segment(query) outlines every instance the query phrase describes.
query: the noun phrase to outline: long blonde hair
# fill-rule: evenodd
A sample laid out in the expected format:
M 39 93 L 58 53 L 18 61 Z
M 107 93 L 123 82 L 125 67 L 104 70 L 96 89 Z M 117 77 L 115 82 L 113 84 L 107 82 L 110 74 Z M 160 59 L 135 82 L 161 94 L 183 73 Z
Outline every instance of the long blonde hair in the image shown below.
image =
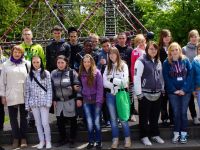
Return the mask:
M 120 54 L 117 48 L 115 47 L 111 47 L 109 52 L 110 53 L 108 54 L 113 53 L 117 55 L 117 61 L 116 59 L 117 64 L 117 68 L 115 68 L 119 71 L 122 71 L 123 70 L 123 66 L 122 65 L 123 61 L 120 56 Z M 113 62 L 111 60 L 109 56 L 108 59 L 108 65 L 107 63 L 108 71 L 108 75 L 110 73 L 113 68 L 112 67 Z
M 183 55 L 181 46 L 176 42 L 172 42 L 169 46 L 168 49 L 168 61 L 171 65 L 172 63 L 172 57 L 171 53 L 174 48 L 177 48 L 179 52 L 179 59 L 183 59 L 187 58 Z
M 87 78 L 87 82 L 88 86 L 92 86 L 94 81 L 95 76 L 96 66 L 95 62 L 93 58 L 90 54 L 86 54 L 85 56 L 84 54 L 83 60 L 82 58 L 81 63 L 79 71 L 79 76 L 82 77 L 80 76 L 84 73 L 82 72 L 86 72 L 85 68 L 83 63 L 85 58 L 89 58 L 91 63 L 91 66 L 88 73 L 89 74 Z

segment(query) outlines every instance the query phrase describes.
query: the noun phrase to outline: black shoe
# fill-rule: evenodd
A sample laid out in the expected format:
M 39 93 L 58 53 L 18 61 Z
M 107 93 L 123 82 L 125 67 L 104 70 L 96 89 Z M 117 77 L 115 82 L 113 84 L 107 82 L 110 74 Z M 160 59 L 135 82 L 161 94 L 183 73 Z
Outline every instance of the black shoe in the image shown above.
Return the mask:
M 88 143 L 87 148 L 88 149 L 92 149 L 94 147 L 94 143 Z
M 165 127 L 169 127 L 169 124 L 167 120 L 168 119 L 164 120 L 163 119 L 162 126 Z
M 6 150 L 2 147 L 0 147 L 0 150 Z
M 102 143 L 100 142 L 96 142 L 96 146 L 95 146 L 97 150 L 101 150 L 102 148 Z
M 63 140 L 59 141 L 59 142 L 55 144 L 55 147 L 60 147 L 66 144 L 67 142 L 64 140 Z
M 74 148 L 75 146 L 75 144 L 73 140 L 72 139 L 69 143 L 69 148 Z

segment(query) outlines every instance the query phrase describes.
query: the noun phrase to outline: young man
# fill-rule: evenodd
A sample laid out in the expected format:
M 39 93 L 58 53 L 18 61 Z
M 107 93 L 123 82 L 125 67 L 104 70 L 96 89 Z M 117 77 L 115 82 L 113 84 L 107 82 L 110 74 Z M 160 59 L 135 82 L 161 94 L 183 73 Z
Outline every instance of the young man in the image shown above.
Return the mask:
M 46 62 L 45 60 L 45 56 L 44 51 L 41 45 L 36 43 L 33 43 L 32 38 L 33 40 L 33 35 L 31 30 L 28 28 L 24 28 L 22 31 L 22 37 L 24 41 L 24 43 L 23 41 L 20 45 L 23 49 L 24 47 L 25 52 L 24 55 L 25 59 L 30 61 L 33 55 L 39 55 L 41 57 L 44 64 L 44 66 Z
M 76 62 L 76 57 L 78 53 L 82 51 L 83 47 L 78 41 L 78 32 L 76 28 L 72 27 L 71 26 L 68 30 L 69 40 L 69 42 L 68 42 L 70 46 L 71 50 L 70 64 L 70 68 L 75 69 L 77 71 L 80 69 L 77 67 L 80 67 L 75 65 L 78 64 L 74 62 Z
M 55 61 L 57 56 L 62 55 L 66 56 L 69 60 L 70 57 L 70 53 L 71 51 L 70 49 L 70 45 L 66 42 L 65 41 L 62 37 L 62 31 L 63 31 L 62 27 L 61 27 L 57 25 L 52 29 L 53 38 L 52 42 L 46 47 L 46 69 L 51 72 L 53 70 L 57 68 L 56 65 Z

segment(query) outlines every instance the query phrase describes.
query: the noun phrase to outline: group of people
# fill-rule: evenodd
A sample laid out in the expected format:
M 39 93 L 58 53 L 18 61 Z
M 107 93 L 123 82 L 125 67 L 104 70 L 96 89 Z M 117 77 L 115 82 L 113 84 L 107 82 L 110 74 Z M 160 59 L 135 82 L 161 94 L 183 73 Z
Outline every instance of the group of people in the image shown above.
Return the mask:
M 119 120 L 116 105 L 116 95 L 122 86 L 130 93 L 131 105 L 130 120 L 136 121 L 134 115 L 137 114 L 134 103 L 135 96 L 138 101 L 138 107 L 140 138 L 144 145 L 151 146 L 153 141 L 162 144 L 165 142 L 160 136 L 158 124 L 160 113 L 163 124 L 173 124 L 174 126 L 172 143 L 180 142 L 186 144 L 188 135 L 187 130 L 188 125 L 187 112 L 189 105 L 195 125 L 199 123 L 194 103 L 194 97 L 197 96 L 199 108 L 200 106 L 200 72 L 199 68 L 200 64 L 200 53 L 199 34 L 197 30 L 191 30 L 188 37 L 190 42 L 182 49 L 180 45 L 176 42 L 172 42 L 172 37 L 171 32 L 167 29 L 163 29 L 160 33 L 159 43 L 146 39 L 143 34 L 136 35 L 133 40 L 134 48 L 127 44 L 127 37 L 125 33 L 119 33 L 116 38 L 116 43 L 111 43 L 109 39 L 105 38 L 101 40 L 101 48 L 98 46 L 99 38 L 96 34 L 91 34 L 82 44 L 78 42 L 78 31 L 73 27 L 68 29 L 69 40 L 67 43 L 62 37 L 62 27 L 56 26 L 52 29 L 53 39 L 48 45 L 45 52 L 40 44 L 33 43 L 32 39 L 33 37 L 32 32 L 28 27 L 22 31 L 23 43 L 13 47 L 9 58 L 4 57 L 1 49 L 1 54 L 0 67 L 1 71 L 0 82 L 1 110 L 0 115 L 3 116 L 0 121 L 3 122 L 4 112 L 3 107 L 7 105 L 8 109 L 13 139 L 12 149 L 20 147 L 27 147 L 27 139 L 26 135 L 27 123 L 27 112 L 32 112 L 34 117 L 39 139 L 39 143 L 36 149 L 42 149 L 45 145 L 46 149 L 52 149 L 51 138 L 51 132 L 49 124 L 49 112 L 53 112 L 56 116 L 58 129 L 60 136 L 60 141 L 54 146 L 58 147 L 68 143 L 71 149 L 76 141 L 77 129 L 77 115 L 83 116 L 88 132 L 88 142 L 87 149 L 93 148 L 102 149 L 101 124 L 102 113 L 105 124 L 110 122 L 112 134 L 112 143 L 111 148 L 116 149 L 119 145 L 119 121 L 122 126 L 124 137 L 124 148 L 131 148 L 131 134 L 128 120 Z M 67 120 L 70 122 L 70 132 L 68 137 L 65 126 Z M 18 125 L 18 110 L 20 114 L 20 122 Z M 0 128 L 3 129 L 3 124 L 2 122 Z

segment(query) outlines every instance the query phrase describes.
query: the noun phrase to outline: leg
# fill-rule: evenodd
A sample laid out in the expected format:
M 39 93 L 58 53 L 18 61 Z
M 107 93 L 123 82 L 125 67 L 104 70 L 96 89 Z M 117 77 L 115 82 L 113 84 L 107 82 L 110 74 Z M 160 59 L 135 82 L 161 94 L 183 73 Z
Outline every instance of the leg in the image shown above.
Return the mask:
M 116 100 L 115 96 L 109 93 L 107 93 L 106 96 L 106 101 L 107 105 L 110 115 L 110 119 L 112 131 L 112 138 L 118 138 L 119 136 L 119 131 L 117 118 L 116 105 Z
M 168 98 L 166 93 L 163 97 L 162 95 L 161 108 L 161 119 L 163 122 L 164 124 L 165 120 L 168 120 L 168 110 L 167 112 L 168 108 L 167 110 Z
M 46 142 L 51 142 L 51 135 L 49 123 L 49 108 L 45 107 L 41 107 L 40 110 L 41 116 L 41 120 L 45 135 L 45 138 Z
M 151 113 L 150 110 L 151 104 L 150 106 L 150 101 L 148 100 L 144 97 L 140 100 L 139 101 L 139 120 L 140 136 L 141 138 L 149 136 L 148 135 L 148 128 L 149 114 Z
M 59 130 L 60 137 L 60 141 L 65 141 L 66 137 L 66 133 L 65 122 L 65 117 L 63 116 L 63 112 L 61 112 L 60 116 L 56 116 L 57 120 L 58 132 Z
M 77 119 L 76 121 L 77 117 L 76 116 L 74 117 L 69 118 L 70 120 L 70 140 L 74 141 L 76 137 L 77 133 Z
M 88 132 L 88 137 L 89 143 L 94 143 L 94 123 L 93 116 L 94 110 L 93 105 L 95 104 L 89 104 L 85 103 L 84 105 L 83 103 L 83 106 L 86 117 Z
M 95 121 L 95 136 L 96 134 L 95 141 L 97 142 L 101 142 L 101 128 L 100 123 L 101 109 L 99 106 L 94 106 L 95 108 L 95 119 L 94 117 Z
M 25 109 L 25 104 L 21 104 L 19 105 L 20 111 L 20 129 L 21 137 L 22 139 L 26 139 L 27 125 L 27 111 Z
M 173 94 L 169 94 L 168 97 L 169 95 L 169 99 L 172 107 L 174 119 L 174 131 L 176 132 L 180 132 L 181 120 L 181 102 L 179 102 L 183 99 L 180 98 L 180 96 Z
M 194 120 L 195 117 L 197 117 L 196 109 L 195 108 L 194 97 L 195 96 L 191 95 L 189 103 L 189 108 L 191 115 L 191 116 Z
M 187 114 L 188 106 L 190 99 L 191 94 L 189 94 L 191 93 L 187 94 L 181 97 L 182 98 L 181 101 L 181 131 L 182 131 L 186 132 L 187 130 L 188 125 L 188 121 Z
M 4 120 L 5 115 L 4 106 L 1 101 L 1 96 L 0 98 L 0 131 L 3 130 Z
M 123 129 L 124 137 L 127 138 L 125 137 L 130 137 L 130 130 L 129 126 L 128 121 L 120 121 L 122 125 Z
M 10 122 L 12 130 L 12 135 L 14 139 L 20 139 L 21 138 L 20 135 L 19 127 L 17 118 L 18 114 L 18 106 L 17 105 L 15 106 L 8 106 L 8 110 L 9 114 Z
M 161 106 L 161 97 L 156 101 L 151 102 L 151 108 L 149 120 L 151 136 L 159 136 L 160 134 L 158 124 L 159 117 Z
M 42 120 L 41 117 L 42 113 L 40 112 L 40 108 L 32 108 L 32 110 L 35 121 L 38 134 L 39 140 L 40 142 L 44 141 L 43 142 L 45 141 L 44 136 L 42 124 Z

